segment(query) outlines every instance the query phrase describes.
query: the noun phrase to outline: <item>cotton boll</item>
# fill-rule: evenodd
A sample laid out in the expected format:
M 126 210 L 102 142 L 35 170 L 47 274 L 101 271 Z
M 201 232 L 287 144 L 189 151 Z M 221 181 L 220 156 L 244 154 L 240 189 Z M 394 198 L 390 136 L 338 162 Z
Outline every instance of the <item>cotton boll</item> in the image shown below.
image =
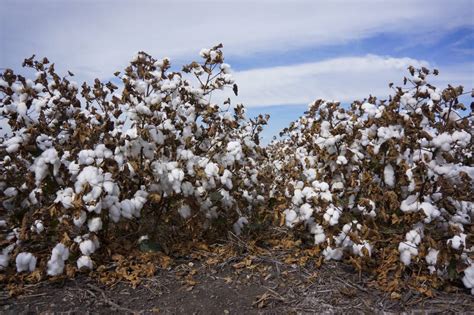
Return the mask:
M 462 279 L 463 283 L 466 288 L 471 289 L 471 294 L 474 295 L 474 264 L 470 263 L 472 264 L 467 268 L 464 271 L 464 275 Z
M 303 220 L 307 220 L 312 216 L 313 210 L 311 206 L 307 203 L 306 203 L 302 205 L 299 210 L 300 216 L 301 216 Z
M 9 258 L 8 254 L 0 254 L 0 270 L 3 270 L 8 267 L 9 262 Z
M 324 220 L 330 224 L 331 226 L 336 225 L 339 221 L 340 213 L 338 212 L 340 211 L 335 208 L 331 206 L 332 207 L 328 207 L 328 208 L 323 216 Z
M 391 164 L 387 164 L 384 169 L 384 180 L 386 185 L 390 187 L 394 187 L 395 183 L 395 175 L 393 167 Z
M 417 256 L 418 254 L 418 250 L 416 244 L 409 242 L 401 242 L 399 243 L 399 247 L 398 249 L 400 254 L 400 258 L 401 262 L 407 266 L 411 264 L 411 260 L 413 256 Z
M 372 251 L 372 246 L 368 243 L 365 241 L 364 241 L 360 244 L 353 244 L 352 247 L 353 253 L 363 258 L 367 253 L 368 257 L 371 257 Z
M 183 219 L 188 219 L 191 215 L 191 207 L 190 209 L 189 205 L 185 204 L 178 209 L 178 213 L 180 214 Z
M 294 210 L 290 210 L 288 209 L 284 211 L 285 217 L 286 225 L 291 228 L 292 227 L 297 223 L 297 214 Z
M 81 211 L 81 212 L 79 216 L 80 217 L 76 217 L 76 215 L 73 219 L 73 222 L 75 226 L 80 227 L 84 224 L 87 219 L 87 213 L 85 211 Z
M 69 255 L 69 249 L 66 247 L 61 243 L 59 243 L 53 248 L 51 257 L 47 264 L 47 274 L 53 276 L 55 276 L 63 273 L 64 267 L 64 261 L 68 259 Z
M 450 240 L 449 238 L 447 242 L 448 246 L 450 243 L 452 248 L 457 250 L 462 246 L 466 247 L 464 246 L 466 245 L 465 243 L 466 237 L 467 235 L 463 233 L 458 234 L 460 235 L 456 235 L 452 238 Z
M 429 223 L 434 219 L 440 216 L 441 212 L 439 211 L 437 207 L 432 204 L 427 202 L 424 202 L 420 204 L 419 208 L 423 210 L 423 211 L 426 216 L 426 220 L 425 218 L 424 222 Z
M 44 226 L 42 221 L 40 220 L 35 220 L 34 224 L 30 228 L 32 232 L 34 232 L 38 234 L 41 234 L 44 230 Z
M 88 225 L 89 231 L 93 232 L 97 232 L 101 230 L 102 228 L 102 221 L 100 217 L 96 217 L 92 219 L 91 218 L 88 222 Z
M 21 272 L 26 271 L 33 272 L 36 267 L 37 258 L 28 252 L 22 252 L 17 255 L 16 260 L 16 266 L 17 272 Z
M 322 254 L 324 255 L 326 261 L 333 260 L 341 260 L 343 255 L 343 253 L 342 249 L 338 248 L 332 248 L 329 246 L 328 246 L 323 250 Z
M 438 253 L 439 255 L 439 250 L 438 250 L 431 248 L 430 248 L 428 253 L 425 258 L 427 264 L 435 266 L 437 262 Z
M 233 228 L 234 232 L 236 235 L 240 235 L 244 226 L 244 225 L 248 224 L 248 219 L 245 217 L 241 217 L 234 223 Z
M 86 255 L 82 255 L 77 261 L 77 268 L 80 269 L 84 267 L 92 270 L 93 268 L 93 263 L 90 257 Z
M 348 162 L 345 156 L 338 156 L 337 160 L 336 161 L 337 164 L 340 165 L 346 165 Z
M 410 230 L 406 235 L 406 239 L 407 241 L 416 245 L 420 244 L 421 240 L 421 236 L 418 231 L 414 230 Z
M 417 195 L 411 195 L 409 196 L 401 202 L 400 209 L 404 212 L 414 212 L 418 210 L 418 199 Z
M 97 248 L 95 244 L 92 240 L 88 239 L 81 242 L 79 245 L 80 251 L 81 249 L 82 254 L 88 256 L 94 253 Z
M 313 224 L 310 231 L 313 235 L 314 233 L 315 245 L 316 245 L 320 244 L 324 242 L 326 237 L 322 226 L 318 224 Z

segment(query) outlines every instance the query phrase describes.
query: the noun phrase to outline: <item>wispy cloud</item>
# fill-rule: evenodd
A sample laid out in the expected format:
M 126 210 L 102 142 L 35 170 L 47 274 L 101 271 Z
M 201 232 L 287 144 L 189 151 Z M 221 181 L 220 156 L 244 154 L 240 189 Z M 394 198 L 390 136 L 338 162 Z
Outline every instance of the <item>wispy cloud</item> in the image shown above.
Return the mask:
M 47 56 L 58 64 L 60 70 L 70 69 L 78 73 L 80 78 L 87 79 L 94 77 L 106 78 L 114 71 L 123 67 L 136 51 L 145 50 L 158 57 L 169 56 L 173 59 L 187 60 L 196 56 L 200 48 L 223 42 L 228 55 L 241 56 L 263 53 L 270 55 L 275 51 L 291 51 L 298 48 L 311 47 L 315 49 L 327 45 L 347 43 L 380 34 L 389 33 L 406 34 L 407 38 L 433 32 L 442 33 L 457 27 L 474 24 L 471 11 L 465 9 L 473 4 L 471 0 L 461 0 L 453 2 L 440 1 L 377 1 L 373 0 L 355 1 L 202 1 L 80 1 L 2 0 L 2 9 L 0 14 L 1 26 L 0 66 L 17 67 L 23 58 L 35 53 L 41 56 Z

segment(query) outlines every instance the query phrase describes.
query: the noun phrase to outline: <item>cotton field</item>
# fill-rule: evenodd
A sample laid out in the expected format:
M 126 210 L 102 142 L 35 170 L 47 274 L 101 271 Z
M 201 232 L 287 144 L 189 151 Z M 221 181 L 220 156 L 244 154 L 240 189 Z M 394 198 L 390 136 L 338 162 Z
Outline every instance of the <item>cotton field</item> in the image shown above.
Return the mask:
M 280 137 L 266 146 L 260 145 L 259 136 L 268 121 L 269 116 L 247 117 L 245 107 L 229 99 L 222 104 L 214 104 L 210 95 L 220 90 L 238 91 L 230 66 L 224 62 L 222 45 L 200 51 L 200 61 L 188 64 L 179 72 L 171 71 L 169 58 L 157 59 L 140 51 L 125 70 L 114 73 L 120 84 L 96 80 L 91 84 L 76 85 L 72 72 L 62 78 L 47 59 L 26 58 L 23 66 L 30 70 L 31 79 L 7 69 L 0 75 L 0 113 L 11 129 L 1 138 L 0 167 L 0 228 L 2 234 L 0 268 L 3 273 L 29 273 L 39 270 L 50 278 L 63 275 L 67 266 L 81 272 L 97 269 L 119 235 L 132 234 L 137 245 L 159 232 L 155 229 L 167 226 L 190 240 L 222 227 L 238 236 L 245 237 L 250 225 L 261 224 L 256 212 L 277 213 L 282 220 L 271 224 L 307 236 L 325 261 L 340 260 L 350 263 L 357 269 L 375 271 L 381 285 L 393 291 L 403 284 L 392 280 L 422 277 L 430 283 L 459 282 L 474 295 L 474 150 L 472 104 L 470 109 L 460 101 L 474 93 L 465 86 L 436 87 L 429 83 L 432 76 L 440 75 L 437 70 L 409 68 L 403 86 L 390 85 L 393 93 L 382 100 L 371 96 L 346 106 L 335 101 L 315 100 L 300 118 L 282 131 Z

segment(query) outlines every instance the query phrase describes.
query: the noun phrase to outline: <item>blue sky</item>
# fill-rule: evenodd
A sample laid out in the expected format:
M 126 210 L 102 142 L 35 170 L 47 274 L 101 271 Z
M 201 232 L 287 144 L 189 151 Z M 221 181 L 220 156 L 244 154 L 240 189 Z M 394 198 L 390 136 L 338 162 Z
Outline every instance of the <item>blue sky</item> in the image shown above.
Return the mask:
M 264 142 L 303 113 L 308 103 L 317 98 L 333 99 L 347 103 L 371 94 L 383 97 L 388 94 L 387 82 L 400 83 L 408 65 L 435 67 L 442 73 L 435 83 L 442 86 L 448 83 L 461 84 L 470 89 L 474 86 L 474 0 L 440 1 L 403 0 L 393 1 L 366 0 L 362 1 L 305 1 L 301 0 L 285 1 L 229 1 L 189 1 L 61 0 L 0 0 L 0 67 L 18 69 L 23 59 L 33 54 L 44 56 L 55 62 L 59 71 L 72 70 L 79 82 L 97 77 L 107 81 L 115 70 L 121 70 L 137 51 L 143 50 L 157 57 L 167 56 L 178 66 L 198 58 L 199 49 L 223 42 L 227 62 L 231 64 L 240 92 L 234 102 L 241 102 L 248 107 L 249 117 L 268 112 L 273 117 L 264 133 Z M 228 95 L 220 95 L 215 100 L 223 99 Z

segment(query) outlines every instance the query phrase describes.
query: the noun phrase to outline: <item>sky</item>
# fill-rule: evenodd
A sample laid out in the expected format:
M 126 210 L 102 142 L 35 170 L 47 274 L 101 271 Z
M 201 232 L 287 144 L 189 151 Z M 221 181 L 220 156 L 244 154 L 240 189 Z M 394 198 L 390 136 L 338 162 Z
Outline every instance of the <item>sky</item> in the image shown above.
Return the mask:
M 462 85 L 469 89 L 474 88 L 474 0 L 387 1 L 373 0 L 288 1 L 270 0 L 168 1 L 108 0 L 0 0 L 0 68 L 11 68 L 19 71 L 23 59 L 34 54 L 39 57 L 46 56 L 56 64 L 56 70 L 65 74 L 67 69 L 76 74 L 76 80 L 80 83 L 94 79 L 111 80 L 115 71 L 123 69 L 138 51 L 145 51 L 157 58 L 169 57 L 176 68 L 199 58 L 199 50 L 223 42 L 226 63 L 230 64 L 239 89 L 239 97 L 232 97 L 234 104 L 241 103 L 247 106 L 249 118 L 265 112 L 271 115 L 270 122 L 263 134 L 263 142 L 267 143 L 280 130 L 302 115 L 311 101 L 322 98 L 346 103 L 372 95 L 384 98 L 389 94 L 388 82 L 401 84 L 408 65 L 440 69 L 440 76 L 434 81 L 440 88 L 449 84 Z M 229 90 L 214 99 L 219 100 L 233 95 Z

